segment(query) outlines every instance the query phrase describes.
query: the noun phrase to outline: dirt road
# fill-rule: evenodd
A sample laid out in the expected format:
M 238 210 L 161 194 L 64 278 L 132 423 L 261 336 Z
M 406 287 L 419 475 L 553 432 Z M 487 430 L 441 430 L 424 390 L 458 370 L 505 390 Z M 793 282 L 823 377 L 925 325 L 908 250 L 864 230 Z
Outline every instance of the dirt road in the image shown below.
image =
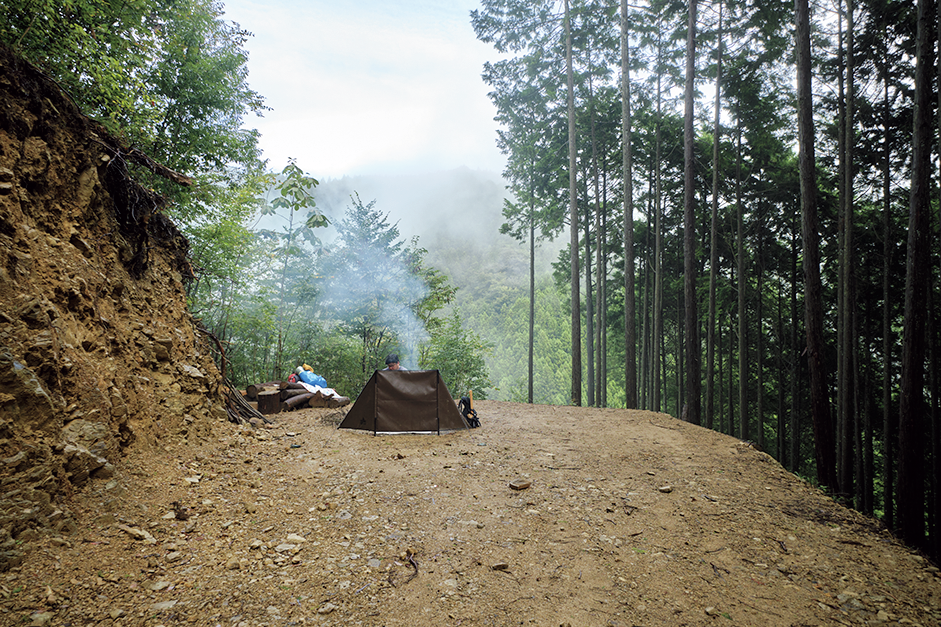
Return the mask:
M 911 624 L 941 624 L 941 585 L 936 568 L 892 539 L 874 523 L 821 495 L 746 443 L 651 412 L 478 402 L 482 428 L 444 436 L 374 436 L 335 429 L 338 410 L 306 410 L 281 415 L 275 428 L 258 430 L 219 423 L 208 440 L 167 442 L 166 449 L 128 458 L 112 480 L 92 482 L 74 501 L 84 523 L 76 535 L 44 538 L 22 566 L 0 577 L 0 623 L 7 625 L 403 625 L 538 625 L 542 626 L 725 625 L 772 626 Z

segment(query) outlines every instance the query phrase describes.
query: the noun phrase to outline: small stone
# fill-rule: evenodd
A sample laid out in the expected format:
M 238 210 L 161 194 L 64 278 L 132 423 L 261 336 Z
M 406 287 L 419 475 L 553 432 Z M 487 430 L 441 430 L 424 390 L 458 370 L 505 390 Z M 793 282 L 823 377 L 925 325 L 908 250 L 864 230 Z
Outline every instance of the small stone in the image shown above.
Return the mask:
M 710 607 L 705 608 L 705 613 L 710 616 L 719 616 L 720 614 L 719 610 L 718 610 L 714 607 L 710 606 Z
M 507 571 L 509 568 L 509 564 L 505 562 L 497 562 L 491 566 L 491 569 L 497 571 Z
M 669 485 L 666 485 L 659 487 L 658 490 L 661 493 L 671 493 L 673 490 L 673 486 Z
M 156 541 L 150 533 L 146 531 L 137 528 L 133 528 L 123 524 L 118 524 L 117 527 L 129 535 L 138 540 L 155 543 Z
M 285 541 L 289 543 L 299 544 L 307 542 L 305 538 L 297 534 L 292 533 L 288 535 Z
M 240 561 L 236 558 L 230 558 L 226 563 L 226 570 L 240 570 Z
M 118 609 L 112 609 L 109 613 L 110 617 L 115 620 L 121 617 L 125 614 L 124 610 Z
M 161 591 L 167 588 L 172 584 L 168 581 L 157 581 L 150 584 L 149 589 L 154 592 Z
M 176 605 L 178 601 L 172 600 L 173 601 L 168 601 L 151 604 L 150 608 L 155 611 L 163 611 L 171 609 Z
M 48 625 L 51 625 L 53 616 L 51 612 L 44 612 L 40 613 L 35 613 L 30 615 L 30 620 L 29 627 L 44 627 Z
M 174 551 L 167 554 L 165 558 L 167 562 L 172 562 L 177 561 L 182 558 L 183 555 L 182 552 Z
M 514 490 L 521 491 L 529 488 L 532 484 L 531 480 L 521 478 L 517 478 L 509 483 L 509 487 Z
M 339 607 L 331 603 L 327 603 L 318 609 L 318 614 L 325 615 L 330 614 Z

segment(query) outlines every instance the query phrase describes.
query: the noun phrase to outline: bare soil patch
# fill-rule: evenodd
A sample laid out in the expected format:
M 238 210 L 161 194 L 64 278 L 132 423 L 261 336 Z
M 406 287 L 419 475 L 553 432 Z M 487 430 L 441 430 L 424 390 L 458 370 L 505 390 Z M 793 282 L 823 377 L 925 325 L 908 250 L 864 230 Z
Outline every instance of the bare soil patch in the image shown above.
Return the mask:
M 218 424 L 212 437 L 194 445 L 172 444 L 160 455 L 134 453 L 119 464 L 114 479 L 92 481 L 73 500 L 81 528 L 73 535 L 42 538 L 23 565 L 0 577 L 0 624 L 119 625 L 558 625 L 937 625 L 941 619 L 941 584 L 935 567 L 894 540 L 877 523 L 839 505 L 781 468 L 771 457 L 738 440 L 652 412 L 478 402 L 483 428 L 444 436 L 375 436 L 335 429 L 341 410 L 312 409 L 280 415 L 272 430 Z M 509 484 L 519 479 L 532 485 L 519 491 Z

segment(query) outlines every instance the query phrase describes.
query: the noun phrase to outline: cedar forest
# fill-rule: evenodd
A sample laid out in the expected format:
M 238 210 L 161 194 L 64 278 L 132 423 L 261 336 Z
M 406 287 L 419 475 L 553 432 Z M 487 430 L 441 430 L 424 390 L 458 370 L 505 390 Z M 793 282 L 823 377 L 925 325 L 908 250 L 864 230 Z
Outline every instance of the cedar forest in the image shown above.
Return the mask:
M 224 18 L 224 3 L 216 0 L 8 0 L 0 14 L 0 41 L 53 78 L 87 114 L 164 166 L 195 181 L 185 189 L 142 168 L 135 176 L 171 200 L 169 213 L 189 239 L 195 278 L 187 287 L 191 310 L 220 342 L 219 367 L 237 385 L 285 377 L 300 362 L 307 362 L 336 388 L 356 392 L 389 351 L 398 351 L 417 367 L 438 367 L 450 388 L 513 401 L 652 409 L 750 441 L 842 501 L 881 520 L 911 545 L 941 558 L 941 306 L 939 152 L 936 132 L 941 114 L 939 31 L 935 2 L 883 0 L 821 2 L 654 0 L 637 5 L 615 0 L 483 0 L 469 17 L 477 37 L 503 54 L 482 70 L 501 127 L 495 139 L 507 158 L 502 226 L 507 252 L 479 266 L 491 279 L 446 273 L 449 249 L 426 250 L 416 237 L 406 242 L 375 201 L 352 194 L 343 215 L 326 215 L 317 204 L 319 182 L 293 161 L 274 171 L 263 158 L 247 116 L 266 110 L 265 100 L 248 85 L 246 29 Z M 567 237 L 551 276 L 536 269 L 540 244 Z M 523 251 L 525 282 L 500 271 L 500 261 Z M 319 236 L 328 224 L 338 237 L 326 245 Z M 281 228 L 259 228 L 274 216 L 284 220 Z

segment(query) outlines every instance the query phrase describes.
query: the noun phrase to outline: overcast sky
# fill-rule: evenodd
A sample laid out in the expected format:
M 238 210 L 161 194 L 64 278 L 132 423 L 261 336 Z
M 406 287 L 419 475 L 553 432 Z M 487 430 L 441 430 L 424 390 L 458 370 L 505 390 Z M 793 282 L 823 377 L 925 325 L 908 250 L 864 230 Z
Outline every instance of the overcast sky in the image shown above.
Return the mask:
M 492 47 L 476 40 L 468 13 L 477 6 L 476 0 L 224 0 L 226 20 L 234 21 L 255 35 L 245 44 L 249 54 L 249 82 L 272 109 L 262 119 L 251 115 L 245 123 L 261 131 L 261 146 L 272 169 L 281 170 L 289 157 L 297 158 L 298 166 L 316 178 L 337 178 L 347 175 L 378 174 L 408 174 L 451 169 L 461 166 L 500 173 L 506 161 L 496 147 L 495 113 L 480 75 L 484 61 L 497 59 Z

